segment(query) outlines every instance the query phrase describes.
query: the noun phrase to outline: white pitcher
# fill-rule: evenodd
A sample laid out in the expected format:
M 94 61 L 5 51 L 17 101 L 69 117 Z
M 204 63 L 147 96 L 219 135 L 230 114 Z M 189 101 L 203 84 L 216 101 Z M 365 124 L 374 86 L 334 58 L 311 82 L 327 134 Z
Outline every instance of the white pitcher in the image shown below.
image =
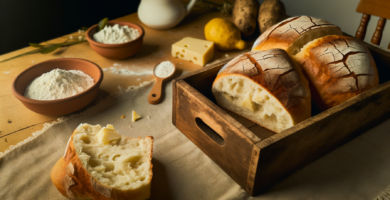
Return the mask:
M 185 9 L 184 3 L 179 0 L 142 0 L 138 8 L 138 15 L 140 20 L 146 25 L 151 28 L 156 29 L 167 29 L 175 26 L 183 20 L 184 18 L 190 11 L 196 2 L 198 0 L 191 0 Z

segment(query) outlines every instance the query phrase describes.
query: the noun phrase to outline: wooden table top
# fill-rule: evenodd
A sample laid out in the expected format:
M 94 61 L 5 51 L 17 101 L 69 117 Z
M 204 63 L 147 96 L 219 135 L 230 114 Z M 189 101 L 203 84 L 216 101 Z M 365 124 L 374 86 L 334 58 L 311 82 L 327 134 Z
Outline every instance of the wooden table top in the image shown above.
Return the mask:
M 197 16 L 190 16 L 185 19 L 177 26 L 173 28 L 165 30 L 154 30 L 149 28 L 140 22 L 137 13 L 116 19 L 119 21 L 127 21 L 139 24 L 145 29 L 145 35 L 143 45 L 138 53 L 132 57 L 124 60 L 111 60 L 103 57 L 94 52 L 86 42 L 72 46 L 66 47 L 49 54 L 34 54 L 25 56 L 5 62 L 0 64 L 0 152 L 3 152 L 14 145 L 28 138 L 35 132 L 43 129 L 45 123 L 49 123 L 55 121 L 59 116 L 46 116 L 33 112 L 28 109 L 18 100 L 12 95 L 11 86 L 16 76 L 24 70 L 37 63 L 56 58 L 81 58 L 89 60 L 99 65 L 104 70 L 104 79 L 100 87 L 99 96 L 95 99 L 100 99 L 117 92 L 122 88 L 137 85 L 145 81 L 149 81 L 153 79 L 151 72 L 153 67 L 158 63 L 162 61 L 168 60 L 172 62 L 176 65 L 178 71 L 195 71 L 203 67 L 171 56 L 171 45 L 184 37 L 191 37 L 204 39 L 204 27 L 207 22 L 213 18 L 217 17 L 231 19 L 217 12 L 213 12 Z M 244 52 L 249 51 L 254 41 L 255 37 L 247 40 L 248 44 L 247 49 L 240 51 L 236 50 L 227 52 L 215 51 L 214 57 L 210 63 L 229 57 L 234 57 Z M 112 73 L 110 69 L 112 67 L 119 69 L 126 69 L 146 74 L 138 76 L 128 76 Z M 0 55 L 0 61 L 22 53 L 32 50 L 32 47 L 28 47 L 2 55 Z M 71 35 L 77 35 L 77 32 L 48 41 L 50 43 L 57 43 L 65 41 Z M 90 104 L 97 103 L 95 101 Z

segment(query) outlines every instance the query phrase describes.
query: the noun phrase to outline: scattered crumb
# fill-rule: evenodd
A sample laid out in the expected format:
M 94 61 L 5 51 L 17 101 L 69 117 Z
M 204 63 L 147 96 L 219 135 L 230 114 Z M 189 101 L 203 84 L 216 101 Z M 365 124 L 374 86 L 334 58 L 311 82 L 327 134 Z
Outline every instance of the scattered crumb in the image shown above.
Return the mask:
M 73 36 L 70 36 L 69 39 L 73 39 Z
M 147 118 L 150 118 L 150 116 L 147 116 Z
M 9 74 L 11 72 L 9 71 L 4 71 L 3 73 L 5 74 Z
M 131 128 L 133 126 L 130 125 L 129 127 Z
M 83 36 L 78 36 L 79 41 L 83 40 Z
M 142 79 L 138 78 L 137 81 L 140 81 Z
M 32 61 L 32 63 L 35 63 L 35 61 Z
M 108 71 L 108 68 L 104 68 L 106 69 L 103 69 L 103 71 Z
M 112 64 L 115 66 L 119 66 L 119 64 L 117 63 Z
M 225 54 L 225 57 L 229 57 L 229 55 L 227 54 Z
M 124 114 L 123 116 L 122 114 L 121 118 L 125 118 Z
M 8 123 L 12 123 L 12 121 L 8 119 Z
M 6 138 L 5 137 L 5 142 L 8 142 Z

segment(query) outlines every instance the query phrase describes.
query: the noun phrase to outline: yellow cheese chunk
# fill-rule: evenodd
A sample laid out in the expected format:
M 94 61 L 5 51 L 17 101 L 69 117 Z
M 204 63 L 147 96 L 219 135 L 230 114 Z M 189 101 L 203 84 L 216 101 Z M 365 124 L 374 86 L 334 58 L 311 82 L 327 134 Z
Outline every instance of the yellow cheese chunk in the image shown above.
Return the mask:
M 180 58 L 194 63 L 203 66 L 209 61 L 213 58 L 214 52 L 214 43 L 209 41 L 198 39 L 193 38 L 189 37 L 186 37 L 181 40 L 177 42 L 172 45 L 172 56 Z
M 134 122 L 142 117 L 139 115 L 133 110 L 132 115 L 132 121 Z
M 107 126 L 102 128 L 97 134 L 98 140 L 101 143 L 106 144 L 112 141 L 115 143 L 117 143 L 117 140 L 121 138 L 120 134 L 116 131 L 112 125 L 107 125 Z
M 245 109 L 246 108 L 251 111 L 254 111 L 255 107 L 254 109 L 254 104 L 250 95 L 242 101 L 242 105 Z

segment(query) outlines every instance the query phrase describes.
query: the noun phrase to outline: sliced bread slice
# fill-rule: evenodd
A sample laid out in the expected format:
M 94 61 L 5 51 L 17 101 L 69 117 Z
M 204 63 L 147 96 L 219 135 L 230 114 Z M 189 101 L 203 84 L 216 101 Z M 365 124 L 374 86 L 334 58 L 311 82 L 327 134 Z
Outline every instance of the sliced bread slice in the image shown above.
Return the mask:
M 76 129 L 70 138 L 63 157 L 61 157 L 53 168 L 51 174 L 52 181 L 59 191 L 65 196 L 72 199 L 128 199 L 135 200 L 148 199 L 150 195 L 152 175 L 152 165 L 153 137 L 149 136 L 143 139 L 139 138 L 132 138 L 119 135 L 112 125 L 108 125 L 103 128 L 99 125 L 80 124 Z
M 285 51 L 281 49 L 272 49 L 264 51 L 252 51 L 238 56 L 226 64 L 219 72 L 212 86 L 212 92 L 218 105 L 250 120 L 272 131 L 278 133 L 310 117 L 311 115 L 311 107 L 310 92 L 307 80 L 301 72 L 299 67 L 296 66 Z

